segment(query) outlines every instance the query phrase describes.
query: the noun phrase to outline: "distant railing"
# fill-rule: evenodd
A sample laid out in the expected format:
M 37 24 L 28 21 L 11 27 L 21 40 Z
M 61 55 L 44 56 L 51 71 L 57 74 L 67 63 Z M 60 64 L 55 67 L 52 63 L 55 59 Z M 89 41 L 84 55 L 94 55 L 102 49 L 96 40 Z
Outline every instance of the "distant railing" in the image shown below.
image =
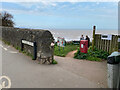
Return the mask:
M 80 41 L 72 41 L 74 45 L 79 45 L 80 43 Z

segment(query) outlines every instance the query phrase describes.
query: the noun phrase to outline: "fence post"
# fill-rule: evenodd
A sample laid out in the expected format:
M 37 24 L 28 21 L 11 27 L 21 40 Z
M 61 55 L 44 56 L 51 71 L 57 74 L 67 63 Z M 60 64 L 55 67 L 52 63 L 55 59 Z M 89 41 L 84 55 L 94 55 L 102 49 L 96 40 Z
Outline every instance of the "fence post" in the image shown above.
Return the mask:
M 92 46 L 92 50 L 94 50 L 95 40 L 95 34 L 96 26 L 93 26 L 93 35 Z
M 23 39 L 21 39 L 21 51 L 23 51 L 24 45 L 22 42 Z
M 118 35 L 118 52 L 120 52 L 120 35 Z
M 33 50 L 34 48 L 33 53 L 33 60 L 36 60 L 37 56 L 37 46 L 36 42 L 32 42 L 34 43 Z

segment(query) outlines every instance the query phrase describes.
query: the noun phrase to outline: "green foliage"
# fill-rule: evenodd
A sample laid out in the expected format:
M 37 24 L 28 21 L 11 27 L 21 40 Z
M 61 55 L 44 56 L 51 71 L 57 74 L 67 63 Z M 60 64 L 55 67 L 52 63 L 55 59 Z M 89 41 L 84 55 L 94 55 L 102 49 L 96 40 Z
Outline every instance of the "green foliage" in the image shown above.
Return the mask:
M 98 51 L 96 47 L 94 47 L 94 51 L 92 51 L 92 47 L 90 46 L 88 50 L 89 57 L 90 56 L 97 57 L 103 59 L 105 59 L 106 60 L 109 55 L 109 53 L 105 51 L 99 50 Z
M 6 41 L 2 39 L 2 40 L 5 44 L 10 45 L 10 42 Z
M 26 55 L 31 57 L 33 61 L 34 56 L 33 58 L 33 55 L 28 52 L 24 50 L 22 52 L 21 50 L 19 51 Z
M 6 12 L 1 12 L 0 15 L 0 21 L 2 21 L 2 25 L 1 23 L 0 26 L 15 27 L 14 26 L 13 17 L 10 13 Z
M 94 61 L 103 61 L 101 59 L 96 57 L 90 56 L 86 58 L 87 60 Z
M 68 41 L 70 42 L 66 42 L 66 45 L 74 45 L 72 41 Z
M 19 50 L 19 52 L 31 57 L 33 60 L 33 55 L 24 50 L 22 52 L 21 49 L 19 46 L 14 46 L 15 49 Z M 5 44 L 10 45 L 10 42 L 8 42 L 4 40 L 2 40 Z
M 21 48 L 17 46 L 14 47 L 18 50 L 20 51 L 18 52 L 21 52 Z
M 78 46 L 79 48 L 79 45 L 66 45 L 63 50 L 63 47 L 55 46 L 54 53 L 54 55 L 64 57 L 71 51 L 73 51 L 77 49 Z M 60 51 L 59 49 L 60 47 Z
M 105 51 L 100 50 L 96 50 L 98 49 L 94 47 L 94 51 L 92 51 L 92 46 L 90 46 L 88 50 L 88 53 L 81 53 L 79 49 L 78 47 L 78 49 L 74 56 L 74 58 L 79 59 L 86 59 L 92 61 L 101 61 L 101 59 L 105 59 L 106 60 L 109 55 L 109 53 Z
M 81 53 L 79 49 L 79 47 L 77 51 L 74 55 L 74 58 L 81 59 L 86 59 L 87 55 L 88 54 Z
M 58 64 L 58 63 L 55 59 L 54 61 L 53 59 L 52 64 Z

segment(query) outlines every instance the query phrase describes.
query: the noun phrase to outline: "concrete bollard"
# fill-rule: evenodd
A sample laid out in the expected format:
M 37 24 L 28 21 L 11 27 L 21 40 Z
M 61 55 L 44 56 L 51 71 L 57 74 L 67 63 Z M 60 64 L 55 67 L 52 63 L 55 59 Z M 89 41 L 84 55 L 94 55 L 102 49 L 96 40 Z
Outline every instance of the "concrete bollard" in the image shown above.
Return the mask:
M 120 60 L 120 53 L 118 52 L 113 52 L 108 58 L 107 64 L 108 70 L 108 88 L 116 88 L 116 90 L 118 89 L 119 90 L 120 86 L 120 62 L 119 64 Z
M 119 64 L 119 73 L 117 85 L 118 90 L 120 90 L 120 62 Z
M 113 64 L 115 65 L 109 64 L 107 65 L 108 69 L 108 88 L 117 88 L 118 83 L 117 85 L 118 80 L 118 76 L 119 72 L 118 73 L 119 69 L 119 64 Z

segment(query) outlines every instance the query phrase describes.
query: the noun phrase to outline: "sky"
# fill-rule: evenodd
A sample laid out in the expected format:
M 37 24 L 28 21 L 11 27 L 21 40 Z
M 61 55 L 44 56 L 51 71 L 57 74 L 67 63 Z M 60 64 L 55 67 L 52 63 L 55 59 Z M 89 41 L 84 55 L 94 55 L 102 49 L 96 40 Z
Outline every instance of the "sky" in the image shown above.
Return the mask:
M 97 29 L 102 30 L 117 30 L 118 28 L 118 3 L 116 2 L 1 2 L 0 4 L 2 4 L 2 9 L 1 7 L 0 11 L 6 11 L 13 15 L 14 19 L 13 19 L 15 23 L 15 27 L 29 28 L 46 29 L 53 29 L 58 30 L 56 29 L 75 30 L 88 30 L 92 28 L 95 24 L 97 27 Z

